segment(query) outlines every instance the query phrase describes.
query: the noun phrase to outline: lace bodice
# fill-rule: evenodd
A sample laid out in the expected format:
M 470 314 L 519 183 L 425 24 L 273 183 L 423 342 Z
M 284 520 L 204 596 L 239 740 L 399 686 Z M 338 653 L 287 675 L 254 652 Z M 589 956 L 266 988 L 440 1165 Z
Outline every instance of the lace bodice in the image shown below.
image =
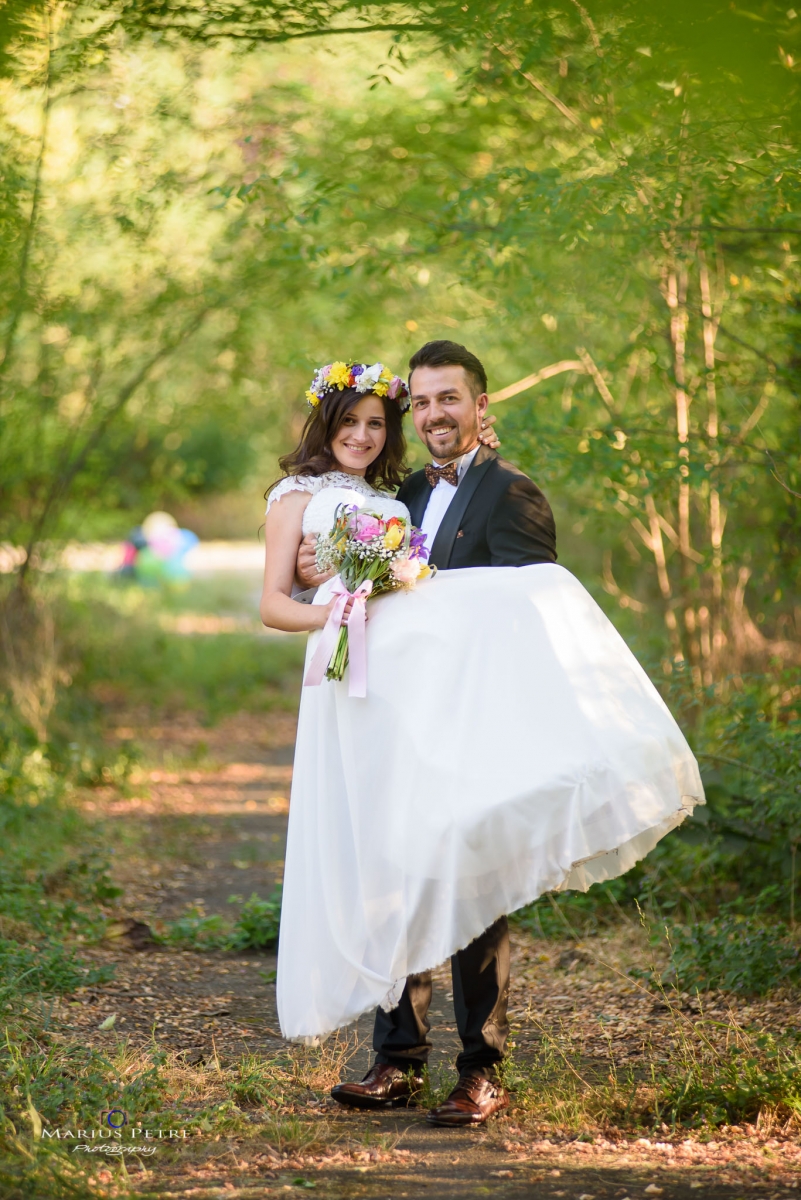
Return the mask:
M 268 513 L 272 504 L 291 491 L 304 491 L 312 494 L 312 499 L 304 511 L 302 529 L 304 536 L 311 533 L 319 534 L 326 533 L 331 529 L 336 508 L 343 503 L 368 508 L 385 518 L 396 516 L 408 519 L 409 515 L 405 506 L 388 495 L 372 487 L 362 477 L 332 470 L 319 476 L 303 475 L 289 476 L 280 481 L 268 496 L 267 507 Z

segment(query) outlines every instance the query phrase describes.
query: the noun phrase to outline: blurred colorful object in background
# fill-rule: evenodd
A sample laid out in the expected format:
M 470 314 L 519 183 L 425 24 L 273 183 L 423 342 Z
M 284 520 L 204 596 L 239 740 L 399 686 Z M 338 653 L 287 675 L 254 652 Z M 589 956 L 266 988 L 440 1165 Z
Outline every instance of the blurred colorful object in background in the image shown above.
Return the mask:
M 153 512 L 132 531 L 123 547 L 123 560 L 120 570 L 122 575 L 133 578 L 144 585 L 187 581 L 190 574 L 185 560 L 188 553 L 198 542 L 198 537 L 191 531 L 179 528 L 174 518 L 166 512 Z

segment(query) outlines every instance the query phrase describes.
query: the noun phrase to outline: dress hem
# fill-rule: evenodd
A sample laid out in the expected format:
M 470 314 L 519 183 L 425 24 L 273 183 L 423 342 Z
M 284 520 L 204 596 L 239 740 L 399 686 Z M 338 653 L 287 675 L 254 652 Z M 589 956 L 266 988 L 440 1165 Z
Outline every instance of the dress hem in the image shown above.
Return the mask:
M 505 908 L 485 922 L 483 926 L 449 951 L 437 962 L 408 971 L 407 975 L 395 980 L 382 1001 L 373 1001 L 343 1023 L 317 1035 L 297 1035 L 283 1038 L 287 1043 L 312 1047 L 320 1045 L 340 1030 L 348 1029 L 376 1006 L 389 1013 L 398 1006 L 406 977 L 410 974 L 421 974 L 435 969 L 455 954 L 466 948 L 487 929 L 503 916 L 517 911 L 550 892 L 558 892 L 564 888 L 572 873 L 603 857 L 616 853 L 637 839 L 661 829 L 666 831 L 660 834 L 654 845 L 667 833 L 681 825 L 687 817 L 692 815 L 695 807 L 704 804 L 704 799 L 687 795 L 682 797 L 682 806 L 657 824 L 641 831 L 632 838 L 616 847 L 599 851 L 589 857 L 574 862 L 565 870 L 559 883 L 539 891 L 510 910 Z M 619 874 L 624 874 L 649 854 L 653 845 L 640 855 Z M 594 882 L 605 882 L 605 880 L 591 880 L 586 887 L 564 889 L 587 892 Z M 386 1001 L 399 989 L 395 1002 L 386 1006 Z M 620 877 L 611 874 L 608 879 Z

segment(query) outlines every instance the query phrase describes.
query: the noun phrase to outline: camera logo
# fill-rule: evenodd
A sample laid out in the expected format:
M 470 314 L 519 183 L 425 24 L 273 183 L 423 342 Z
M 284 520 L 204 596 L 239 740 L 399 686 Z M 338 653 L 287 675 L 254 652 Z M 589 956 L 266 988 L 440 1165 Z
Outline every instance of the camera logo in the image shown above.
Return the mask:
M 113 1131 L 119 1131 L 127 1125 L 129 1120 L 127 1112 L 119 1108 L 114 1108 L 110 1109 L 105 1109 L 100 1111 L 100 1125 Z

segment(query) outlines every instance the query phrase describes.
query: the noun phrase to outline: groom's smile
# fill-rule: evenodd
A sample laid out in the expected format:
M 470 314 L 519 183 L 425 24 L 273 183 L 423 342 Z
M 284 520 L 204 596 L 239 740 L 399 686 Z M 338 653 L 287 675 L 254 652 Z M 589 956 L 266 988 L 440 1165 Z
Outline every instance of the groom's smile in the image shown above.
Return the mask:
M 427 443 L 431 443 L 432 439 L 439 446 L 445 445 L 453 436 L 455 432 L 458 433 L 458 425 L 449 423 L 439 423 L 427 426 L 425 430 Z
M 477 394 L 464 368 L 456 365 L 420 366 L 414 370 L 410 381 L 412 397 L 412 413 L 416 431 L 436 462 L 446 463 L 470 451 L 478 444 L 482 418 L 487 406 L 486 393 Z

